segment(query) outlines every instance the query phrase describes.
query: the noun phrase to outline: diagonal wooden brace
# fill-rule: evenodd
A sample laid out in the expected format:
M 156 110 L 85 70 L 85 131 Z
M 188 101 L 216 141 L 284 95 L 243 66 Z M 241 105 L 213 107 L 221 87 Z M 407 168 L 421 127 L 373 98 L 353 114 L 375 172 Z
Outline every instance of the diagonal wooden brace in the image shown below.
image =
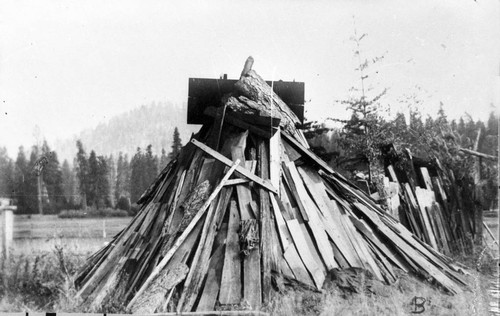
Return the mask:
M 236 173 L 251 180 L 270 191 L 277 194 L 277 190 L 270 182 L 259 177 L 252 173 L 247 169 L 241 166 L 236 166 Z M 216 159 L 228 166 L 232 166 L 234 162 L 226 157 L 214 150 L 202 143 L 192 138 L 191 142 L 196 146 L 211 156 Z

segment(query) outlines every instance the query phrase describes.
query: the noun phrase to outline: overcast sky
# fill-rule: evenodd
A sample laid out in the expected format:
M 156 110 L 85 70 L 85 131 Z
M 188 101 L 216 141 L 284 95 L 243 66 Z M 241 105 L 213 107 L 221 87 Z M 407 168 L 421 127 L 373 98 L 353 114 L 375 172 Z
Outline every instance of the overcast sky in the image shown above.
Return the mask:
M 335 100 L 347 98 L 349 88 L 357 84 L 351 38 L 354 19 L 358 33 L 368 33 L 361 52 L 367 57 L 386 56 L 377 66 L 378 75 L 372 83 L 376 86 L 390 88 L 387 98 L 393 111 L 398 110 L 397 99 L 415 92 L 425 101 L 422 112 L 435 115 L 442 100 L 449 117 L 458 117 L 467 111 L 475 119 L 486 119 L 489 113 L 499 102 L 500 13 L 498 0 L 402 1 L 87 1 L 0 1 L 0 146 L 7 146 L 10 156 L 15 157 L 19 145 L 29 146 L 35 142 L 34 131 L 38 125 L 41 136 L 52 142 L 57 138 L 66 138 L 113 116 L 152 101 L 170 101 L 179 105 L 187 101 L 188 77 L 218 78 L 224 72 L 231 78 L 237 78 L 247 57 L 251 55 L 255 58 L 254 69 L 266 79 L 304 81 L 306 89 L 306 115 L 313 119 L 324 117 L 345 117 L 344 106 L 336 104 Z

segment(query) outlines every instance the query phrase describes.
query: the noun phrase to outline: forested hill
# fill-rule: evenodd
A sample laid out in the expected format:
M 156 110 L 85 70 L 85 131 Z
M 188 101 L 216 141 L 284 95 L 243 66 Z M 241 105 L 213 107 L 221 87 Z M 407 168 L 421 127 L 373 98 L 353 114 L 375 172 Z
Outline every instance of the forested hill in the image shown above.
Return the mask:
M 144 105 L 122 114 L 113 117 L 106 122 L 101 123 L 92 129 L 86 129 L 79 134 L 67 139 L 57 141 L 54 147 L 58 154 L 60 160 L 68 159 L 71 164 L 77 152 L 76 145 L 76 140 L 80 138 L 87 152 L 93 149 L 100 155 L 107 155 L 112 154 L 115 158 L 120 151 L 127 154 L 131 157 L 136 151 L 138 146 L 144 149 L 147 145 L 152 144 L 154 153 L 160 154 L 163 147 L 168 153 L 172 144 L 174 128 L 177 127 L 181 137 L 183 146 L 188 141 L 192 133 L 198 130 L 200 126 L 190 125 L 186 123 L 187 112 L 186 105 L 180 106 L 176 106 L 169 102 L 153 103 L 149 105 Z

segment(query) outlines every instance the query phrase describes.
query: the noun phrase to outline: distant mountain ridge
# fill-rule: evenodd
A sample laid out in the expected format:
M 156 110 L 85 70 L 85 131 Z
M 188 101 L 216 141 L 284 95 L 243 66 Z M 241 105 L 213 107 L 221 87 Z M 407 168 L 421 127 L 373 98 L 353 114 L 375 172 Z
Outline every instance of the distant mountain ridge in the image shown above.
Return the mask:
M 62 140 L 57 140 L 53 148 L 57 153 L 61 162 L 66 158 L 71 164 L 77 152 L 76 145 L 76 141 L 80 138 L 88 154 L 92 149 L 99 155 L 112 155 L 116 158 L 120 151 L 129 155 L 129 160 L 139 147 L 144 150 L 150 143 L 152 145 L 153 153 L 160 155 L 162 147 L 170 153 L 173 137 L 174 128 L 177 127 L 181 137 L 183 146 L 188 141 L 192 133 L 198 131 L 199 126 L 186 124 L 187 112 L 186 105 L 181 106 L 177 106 L 169 102 L 153 103 L 149 105 L 143 105 L 121 114 L 115 116 L 111 118 L 105 123 L 101 123 L 94 128 L 86 129 L 70 138 Z

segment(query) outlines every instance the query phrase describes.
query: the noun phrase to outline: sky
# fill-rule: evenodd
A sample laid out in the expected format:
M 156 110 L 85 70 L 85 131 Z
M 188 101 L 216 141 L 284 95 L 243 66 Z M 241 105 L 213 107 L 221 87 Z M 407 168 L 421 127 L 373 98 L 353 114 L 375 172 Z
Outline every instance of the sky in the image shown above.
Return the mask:
M 385 100 L 392 112 L 408 110 L 397 100 L 414 94 L 424 101 L 419 110 L 425 114 L 436 115 L 441 101 L 449 118 L 458 118 L 466 112 L 476 119 L 486 120 L 489 113 L 497 108 L 500 98 L 500 9 L 498 0 L 382 1 L 222 1 L 104 1 L 98 0 L 78 1 L 66 0 L 10 1 L 0 0 L 0 146 L 6 146 L 10 156 L 15 157 L 19 144 L 27 147 L 44 138 L 51 142 L 69 137 L 121 113 L 151 102 L 170 101 L 179 106 L 187 102 L 188 77 L 216 78 L 225 73 L 231 78 L 238 78 L 247 57 L 251 55 L 255 60 L 253 68 L 266 80 L 293 80 L 305 82 L 306 115 L 309 119 L 346 118 L 345 106 L 335 101 L 349 98 L 349 88 L 358 85 L 353 43 L 350 39 L 354 32 L 367 35 L 362 42 L 361 55 L 369 58 L 385 56 L 370 69 L 377 73 L 368 82 L 376 89 L 389 88 Z

